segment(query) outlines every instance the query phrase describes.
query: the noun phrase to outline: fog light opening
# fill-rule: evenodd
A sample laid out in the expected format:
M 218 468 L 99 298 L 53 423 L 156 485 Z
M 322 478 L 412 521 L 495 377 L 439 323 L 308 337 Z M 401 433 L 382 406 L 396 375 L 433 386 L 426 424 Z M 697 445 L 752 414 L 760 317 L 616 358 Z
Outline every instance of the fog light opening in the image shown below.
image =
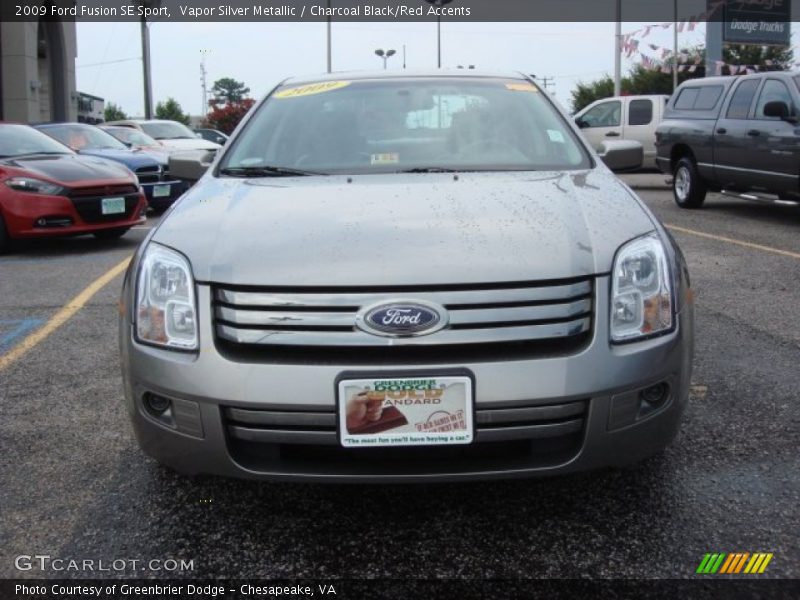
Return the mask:
M 669 384 L 662 382 L 643 389 L 639 392 L 639 417 L 644 416 L 663 407 L 667 402 L 669 395 Z
M 149 393 L 145 395 L 144 402 L 146 407 L 151 414 L 158 416 L 162 415 L 168 411 L 171 407 L 171 400 L 157 395 Z

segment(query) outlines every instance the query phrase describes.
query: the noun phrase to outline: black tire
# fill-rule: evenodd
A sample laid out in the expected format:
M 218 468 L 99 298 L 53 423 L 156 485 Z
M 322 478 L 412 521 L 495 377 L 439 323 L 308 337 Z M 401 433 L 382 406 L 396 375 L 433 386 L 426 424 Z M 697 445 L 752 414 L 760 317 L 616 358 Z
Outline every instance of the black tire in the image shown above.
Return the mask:
M 0 214 L 0 254 L 3 254 L 9 250 L 11 242 L 10 237 L 7 231 L 3 217 Z
M 123 236 L 131 228 L 128 227 L 109 229 L 93 232 L 93 234 L 97 239 L 102 240 L 110 240 L 117 239 Z
M 707 186 L 698 173 L 696 164 L 692 158 L 684 157 L 679 160 L 676 165 L 673 174 L 673 195 L 676 203 L 680 208 L 691 209 L 700 208 L 703 204 L 708 190 Z

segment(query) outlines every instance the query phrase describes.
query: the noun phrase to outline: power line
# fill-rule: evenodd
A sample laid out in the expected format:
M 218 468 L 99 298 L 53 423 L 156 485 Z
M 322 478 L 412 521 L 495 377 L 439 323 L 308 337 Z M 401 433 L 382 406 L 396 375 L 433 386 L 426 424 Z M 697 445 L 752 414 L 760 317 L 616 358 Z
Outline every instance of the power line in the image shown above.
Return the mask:
M 76 65 L 76 68 L 82 68 L 102 66 L 104 65 L 120 63 L 134 61 L 140 61 L 142 56 L 136 56 L 138 57 L 133 57 L 122 59 L 115 60 L 81 65 Z

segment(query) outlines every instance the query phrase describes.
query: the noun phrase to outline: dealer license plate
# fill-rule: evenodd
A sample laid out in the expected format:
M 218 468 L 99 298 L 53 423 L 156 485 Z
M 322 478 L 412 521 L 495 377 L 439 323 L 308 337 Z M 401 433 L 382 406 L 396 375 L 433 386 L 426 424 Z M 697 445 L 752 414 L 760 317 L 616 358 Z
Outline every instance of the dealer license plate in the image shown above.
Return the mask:
M 470 444 L 474 438 L 473 405 L 473 387 L 471 378 L 464 376 L 437 377 L 433 376 L 403 377 L 392 378 L 342 379 L 338 385 L 338 415 L 339 437 L 342 446 L 356 448 L 369 447 L 440 445 Z
M 158 198 L 169 197 L 171 190 L 171 185 L 156 185 L 153 189 L 153 197 Z
M 101 213 L 104 215 L 120 214 L 125 213 L 126 208 L 125 205 L 125 197 L 115 197 L 113 198 L 103 198 L 101 201 Z

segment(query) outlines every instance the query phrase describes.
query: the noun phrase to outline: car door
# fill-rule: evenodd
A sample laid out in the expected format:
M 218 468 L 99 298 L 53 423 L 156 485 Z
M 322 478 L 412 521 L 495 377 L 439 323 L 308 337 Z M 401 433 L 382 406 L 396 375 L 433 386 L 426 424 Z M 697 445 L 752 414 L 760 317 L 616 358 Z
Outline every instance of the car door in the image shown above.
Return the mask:
M 599 101 L 578 117 L 576 121 L 587 140 L 594 149 L 598 150 L 602 142 L 609 139 L 613 140 L 622 138 L 622 102 L 617 99 Z
M 759 92 L 753 117 L 749 124 L 747 134 L 750 142 L 748 146 L 748 160 L 753 170 L 753 181 L 766 190 L 777 193 L 798 191 L 798 178 L 800 174 L 800 137 L 797 124 L 788 122 L 777 117 L 766 117 L 764 109 L 767 103 L 777 101 L 785 103 L 789 108 L 789 115 L 798 116 L 798 110 L 789 87 L 783 80 L 767 76 Z
M 628 99 L 626 119 L 622 137 L 627 140 L 632 140 L 641 143 L 644 149 L 644 167 L 655 167 L 655 156 L 656 152 L 655 143 L 656 109 L 652 98 L 638 98 L 636 99 Z
M 761 82 L 761 78 L 745 78 L 736 83 L 730 95 L 727 105 L 724 105 L 715 126 L 713 135 L 714 169 L 716 179 L 723 188 L 745 190 L 751 188 L 753 164 L 749 159 L 751 155 L 749 146 L 753 141 L 747 133 L 751 124 L 749 117 L 754 100 Z

